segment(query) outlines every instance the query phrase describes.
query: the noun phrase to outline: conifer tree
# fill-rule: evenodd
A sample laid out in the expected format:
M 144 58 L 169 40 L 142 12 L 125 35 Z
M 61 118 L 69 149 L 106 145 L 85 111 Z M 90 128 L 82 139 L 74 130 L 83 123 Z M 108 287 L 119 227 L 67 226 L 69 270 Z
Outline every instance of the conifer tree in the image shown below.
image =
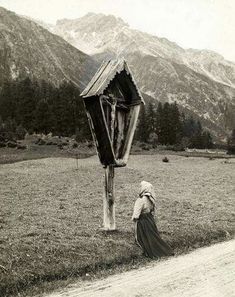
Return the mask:
M 172 144 L 171 137 L 171 131 L 172 127 L 170 123 L 170 114 L 171 116 L 170 109 L 170 105 L 167 101 L 163 106 L 162 119 L 161 132 L 161 136 L 162 144 Z
M 36 106 L 35 115 L 35 131 L 38 132 L 48 134 L 48 133 L 53 131 L 54 130 L 53 115 L 50 107 L 45 99 L 41 99 L 37 104 Z
M 152 133 L 155 133 L 156 131 L 156 113 L 154 109 L 154 106 L 152 102 L 150 102 L 147 108 L 146 115 L 146 127 L 147 131 L 146 132 L 148 136 Z
M 162 132 L 163 118 L 163 111 L 162 104 L 163 103 L 159 102 L 157 107 L 156 116 L 156 132 L 158 136 L 158 142 L 162 144 L 163 142 Z
M 180 114 L 179 109 L 175 101 L 174 103 L 170 105 L 169 115 L 168 119 L 169 131 L 169 137 L 168 141 L 170 145 L 174 144 L 179 143 L 182 137 L 182 126 Z
M 209 149 L 213 148 L 214 144 L 213 145 L 212 137 L 209 131 L 203 131 L 202 134 L 203 144 L 204 148 L 208 148 Z
M 16 101 L 14 95 L 14 83 L 13 83 L 6 81 L 3 85 L 0 95 L 0 113 L 3 120 L 10 118 L 12 119 L 16 117 Z
M 36 103 L 35 105 L 35 93 L 34 86 L 32 82 L 29 78 L 26 78 L 26 79 L 18 83 L 17 113 L 18 117 L 17 119 L 19 123 L 19 124 L 23 124 L 21 125 L 28 130 L 33 128 L 34 126 L 35 110 Z
M 233 129 L 231 135 L 228 139 L 227 146 L 227 153 L 230 154 L 235 154 L 235 129 Z
M 147 142 L 148 139 L 147 130 L 146 113 L 145 106 L 141 106 L 139 117 L 138 125 L 137 130 L 137 139 L 142 142 Z

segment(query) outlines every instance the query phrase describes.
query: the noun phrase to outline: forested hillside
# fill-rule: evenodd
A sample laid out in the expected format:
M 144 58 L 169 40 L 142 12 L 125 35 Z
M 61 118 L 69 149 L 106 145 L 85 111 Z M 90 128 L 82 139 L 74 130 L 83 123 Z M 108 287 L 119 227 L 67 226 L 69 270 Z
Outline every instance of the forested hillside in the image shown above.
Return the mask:
M 86 115 L 84 109 L 82 100 L 80 97 L 80 90 L 70 82 L 65 82 L 58 87 L 56 87 L 45 81 L 33 81 L 28 78 L 21 81 L 6 82 L 3 86 L 2 90 L 0 93 L 0 115 L 3 122 L 8 126 L 8 130 L 14 131 L 18 126 L 30 133 L 47 133 L 51 132 L 56 135 L 69 136 L 76 134 L 81 140 L 85 140 L 86 138 L 90 138 L 90 134 Z
M 75 136 L 78 141 L 85 141 L 91 139 L 87 118 L 79 89 L 72 82 L 66 82 L 56 87 L 45 81 L 33 81 L 29 78 L 19 81 L 5 82 L 0 93 L 0 106 L 1 128 L 0 132 L 3 138 L 13 139 L 22 137 L 26 132 L 31 133 L 42 133 L 46 134 L 50 133 L 61 136 Z M 202 129 L 200 122 L 196 121 L 192 118 L 186 118 L 184 114 L 180 113 L 176 103 L 170 104 L 168 103 L 155 105 L 150 102 L 146 108 L 142 107 L 135 139 L 137 141 L 155 146 L 159 144 L 184 146 L 203 148 L 212 146 L 212 140 L 210 134 Z

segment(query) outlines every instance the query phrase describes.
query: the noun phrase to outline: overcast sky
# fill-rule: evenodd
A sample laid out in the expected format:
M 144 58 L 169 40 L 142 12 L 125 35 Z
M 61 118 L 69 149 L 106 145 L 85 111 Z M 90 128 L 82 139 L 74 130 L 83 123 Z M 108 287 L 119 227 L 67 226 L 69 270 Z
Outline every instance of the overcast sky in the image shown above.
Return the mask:
M 185 48 L 208 49 L 213 50 L 221 54 L 227 59 L 235 62 L 235 0 L 0 0 L 0 5 L 19 14 L 27 15 L 51 23 L 55 23 L 57 19 L 66 18 L 78 18 L 89 12 L 101 12 L 107 14 L 113 14 L 120 17 L 132 27 L 161 37 L 165 37 Z

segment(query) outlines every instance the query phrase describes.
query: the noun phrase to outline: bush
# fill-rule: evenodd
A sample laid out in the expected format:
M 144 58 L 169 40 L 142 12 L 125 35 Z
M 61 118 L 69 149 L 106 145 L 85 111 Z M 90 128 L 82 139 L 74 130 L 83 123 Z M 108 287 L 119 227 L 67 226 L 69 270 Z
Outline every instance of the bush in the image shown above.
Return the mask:
M 140 142 L 140 148 L 143 150 L 149 151 L 152 147 L 153 146 L 146 143 L 142 142 L 141 144 Z
M 173 151 L 179 152 L 184 151 L 185 151 L 185 147 L 181 144 L 177 144 L 173 146 Z
M 165 156 L 162 160 L 162 162 L 164 162 L 168 163 L 169 161 L 170 160 L 166 157 Z
M 39 140 L 35 142 L 36 144 L 41 145 L 45 145 L 46 143 L 46 141 L 40 138 Z
M 167 145 L 165 148 L 165 150 L 168 150 L 173 151 L 174 149 L 174 145 Z
M 28 148 L 24 145 L 18 144 L 17 147 L 17 149 L 23 150 Z
M 165 150 L 175 151 L 176 152 L 185 151 L 185 147 L 181 144 L 176 144 L 174 145 L 167 145 L 165 148 Z
M 17 143 L 14 141 L 8 141 L 7 144 L 8 147 L 11 148 L 16 148 L 17 147 Z
M 235 128 L 232 132 L 232 133 L 228 140 L 227 147 L 227 154 L 235 154 Z
M 22 125 L 18 125 L 20 126 L 17 126 L 16 131 L 16 135 L 17 139 L 21 140 L 24 139 L 27 132 L 26 129 L 24 129 Z
M 33 128 L 29 128 L 28 133 L 29 135 L 33 135 L 34 133 L 34 129 Z
M 6 147 L 6 143 L 4 142 L 0 142 L 0 149 L 2 147 Z

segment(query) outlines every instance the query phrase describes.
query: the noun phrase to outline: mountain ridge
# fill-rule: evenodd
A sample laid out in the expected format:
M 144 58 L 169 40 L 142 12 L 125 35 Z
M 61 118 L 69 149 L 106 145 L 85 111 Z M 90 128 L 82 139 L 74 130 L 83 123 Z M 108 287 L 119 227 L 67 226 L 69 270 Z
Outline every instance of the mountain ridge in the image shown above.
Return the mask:
M 235 64 L 224 59 L 220 54 L 207 50 L 184 49 L 175 43 L 165 38 L 159 37 L 130 28 L 125 22 L 113 16 L 107 16 L 103 14 L 95 14 L 93 13 L 78 19 L 58 21 L 53 31 L 64 38 L 70 43 L 88 53 L 100 63 L 103 59 L 120 58 L 125 58 L 131 67 L 135 78 L 139 87 L 142 92 L 161 102 L 170 101 L 176 101 L 182 109 L 195 114 L 204 121 L 205 125 L 210 128 L 219 137 L 228 133 L 235 124 L 233 113 L 235 110 Z
M 158 37 L 132 28 L 120 18 L 110 15 L 90 13 L 80 18 L 71 20 L 58 20 L 54 30 L 55 33 L 61 35 L 65 38 L 67 38 L 62 34 L 66 32 L 69 37 L 69 42 L 73 44 L 74 46 L 79 47 L 76 43 L 76 38 L 82 41 L 80 36 L 75 36 L 79 33 L 75 29 L 72 35 L 69 30 L 71 27 L 77 26 L 80 31 L 83 31 L 85 26 L 87 33 L 89 32 L 93 38 L 93 42 L 99 43 L 94 37 L 100 31 L 104 32 L 103 36 L 110 31 L 111 26 L 114 34 L 123 34 L 123 38 L 130 33 L 136 35 L 151 43 L 158 42 L 159 48 L 161 52 L 155 53 L 153 48 L 149 50 L 152 55 L 159 55 L 165 58 L 169 57 L 178 62 L 185 63 L 191 68 L 199 72 L 209 75 L 210 71 L 207 69 L 200 68 L 195 69 L 196 65 L 195 64 L 197 59 L 200 59 L 203 66 L 209 67 L 205 62 L 212 63 L 213 59 L 217 58 L 216 63 L 222 63 L 228 67 L 232 67 L 233 71 L 232 78 L 229 80 L 227 76 L 216 80 L 235 87 L 235 63 L 228 61 L 221 55 L 213 51 L 209 50 L 185 49 L 177 44 L 163 37 Z M 96 44 L 95 48 L 90 44 L 90 48 L 80 47 L 86 52 L 91 55 L 97 54 L 100 50 L 104 52 L 105 48 L 101 49 L 100 44 Z M 106 35 L 105 39 L 101 36 L 104 41 L 104 43 L 109 41 Z M 203 60 L 201 56 L 207 56 L 207 61 L 202 61 Z M 215 79 L 217 73 L 213 73 L 214 79 Z M 148 45 L 145 49 L 150 47 L 149 42 Z M 174 46 L 174 52 L 171 51 Z
M 225 60 L 222 56 L 214 52 L 191 49 L 186 50 L 165 38 L 155 36 L 130 28 L 128 24 L 119 18 L 109 15 L 90 13 L 81 18 L 73 20 L 64 19 L 58 21 L 55 27 L 37 20 L 32 21 L 0 8 L 0 16 L 5 14 L 5 20 L 0 19 L 0 70 L 0 74 L 5 72 L 11 79 L 35 75 L 58 84 L 66 78 L 73 81 L 79 85 L 81 91 L 91 78 L 101 61 L 114 58 L 125 58 L 130 66 L 141 92 L 149 98 L 162 102 L 171 102 L 176 101 L 181 109 L 187 113 L 192 114 L 202 121 L 205 126 L 212 131 L 217 138 L 223 139 L 235 125 L 235 64 Z M 40 60 L 46 69 L 40 72 L 36 66 Z M 23 35 L 23 51 L 19 46 Z M 31 44 L 29 40 L 32 34 L 37 42 L 31 39 Z M 18 62 L 23 57 L 19 68 L 15 60 Z M 13 32 L 6 31 L 13 25 Z M 8 24 L 10 18 L 14 24 Z M 93 56 L 87 55 L 86 50 Z M 26 28 L 24 22 L 28 23 Z
M 65 80 L 69 80 L 76 84 L 81 88 L 85 87 L 96 68 L 96 63 L 91 57 L 66 42 L 62 37 L 50 32 L 31 20 L 19 16 L 15 13 L 0 6 L 0 75 L 0 84 L 9 79 L 22 79 L 28 76 L 32 78 L 49 81 L 56 86 Z

